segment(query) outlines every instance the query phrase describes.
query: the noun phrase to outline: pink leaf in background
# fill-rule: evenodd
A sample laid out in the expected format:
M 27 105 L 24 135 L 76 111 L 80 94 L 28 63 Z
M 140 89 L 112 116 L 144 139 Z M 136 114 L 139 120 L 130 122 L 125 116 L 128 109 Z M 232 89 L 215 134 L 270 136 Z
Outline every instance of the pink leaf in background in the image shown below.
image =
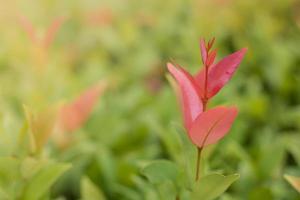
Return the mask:
M 63 106 L 60 111 L 59 121 L 61 128 L 65 131 L 71 132 L 81 127 L 88 118 L 90 115 L 94 107 L 97 102 L 98 98 L 102 93 L 105 88 L 105 84 L 101 82 L 101 83 L 98 84 L 90 88 L 85 91 L 77 98 L 72 102 Z
M 90 11 L 85 14 L 85 16 L 87 23 L 94 25 L 101 25 L 101 26 L 105 25 L 109 25 L 113 23 L 115 16 L 115 15 L 111 7 L 102 6 L 101 8 L 98 8 L 94 10 Z
M 233 74 L 236 70 L 243 58 L 247 50 L 248 49 L 244 48 L 224 58 L 216 64 L 213 65 L 209 68 L 208 75 L 207 98 L 210 98 L 217 94 L 220 89 L 230 80 Z M 202 92 L 204 89 L 205 71 L 203 68 L 195 77 L 198 86 L 201 90 Z
M 67 19 L 64 17 L 57 17 L 48 28 L 46 32 L 45 38 L 44 38 L 43 42 L 45 47 L 48 48 L 49 46 L 53 41 L 55 36 L 59 29 L 65 21 Z
M 199 93 L 199 89 L 196 84 L 193 78 L 190 74 L 180 67 L 175 67 L 173 64 L 169 63 L 167 65 L 169 71 L 175 79 L 180 89 L 180 95 L 182 107 L 184 118 L 185 127 L 188 131 L 189 130 L 192 124 L 192 123 L 202 111 L 203 107 L 202 101 L 200 96 Z
M 37 37 L 35 28 L 34 28 L 32 23 L 25 16 L 21 15 L 19 17 L 19 22 L 22 27 L 27 34 L 29 38 L 30 38 L 33 43 L 37 43 Z
M 236 107 L 226 107 L 220 106 L 215 108 L 214 108 L 205 112 L 198 116 L 191 127 L 189 131 L 189 135 L 193 143 L 199 147 L 200 148 L 215 143 L 226 135 L 230 129 L 237 115 L 238 111 Z
M 34 44 L 37 44 L 42 46 L 46 48 L 50 47 L 49 46 L 53 41 L 55 36 L 59 29 L 66 19 L 65 17 L 57 17 L 51 24 L 46 31 L 45 36 L 41 38 L 39 37 L 38 37 L 36 29 L 33 25 L 31 21 L 26 17 L 24 15 L 20 15 L 19 18 L 19 22 L 22 27 L 27 34 L 28 36 Z

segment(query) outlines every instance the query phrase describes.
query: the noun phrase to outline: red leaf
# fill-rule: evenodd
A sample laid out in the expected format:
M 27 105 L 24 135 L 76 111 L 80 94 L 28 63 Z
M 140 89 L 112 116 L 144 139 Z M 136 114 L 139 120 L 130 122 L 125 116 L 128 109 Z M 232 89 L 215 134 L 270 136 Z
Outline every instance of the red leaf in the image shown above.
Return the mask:
M 208 98 L 210 98 L 217 94 L 222 87 L 230 80 L 233 74 L 236 70 L 243 58 L 247 50 L 248 49 L 244 48 L 224 58 L 216 64 L 212 65 L 209 69 L 208 74 L 207 97 Z M 205 70 L 203 68 L 195 77 L 196 82 L 201 91 L 205 91 L 204 90 Z
M 45 38 L 39 38 L 37 34 L 36 35 L 36 30 L 33 25 L 31 21 L 27 20 L 29 19 L 22 15 L 20 15 L 19 18 L 19 22 L 21 26 L 22 26 L 24 30 L 28 35 L 32 42 L 39 45 L 44 45 L 45 48 L 48 48 L 51 43 L 53 42 L 55 35 L 58 31 L 59 29 L 66 19 L 65 17 L 57 17 L 51 24 L 48 28 L 44 37 Z
M 20 15 L 19 18 L 19 22 L 22 27 L 30 39 L 33 43 L 37 43 L 38 38 L 37 37 L 35 27 L 34 29 L 32 22 L 28 20 L 29 19 L 24 16 L 25 15 Z
M 215 37 L 213 37 L 208 43 L 207 47 L 208 51 L 211 49 L 215 41 Z
M 207 57 L 208 52 L 207 51 L 205 41 L 204 39 L 200 39 L 200 47 L 201 51 L 202 63 L 205 65 Z
M 203 106 L 201 98 L 199 94 L 199 89 L 196 84 L 192 76 L 182 68 L 180 67 L 175 67 L 173 64 L 169 63 L 167 65 L 169 71 L 175 79 L 180 89 L 180 97 L 182 108 L 184 120 L 185 127 L 188 131 L 189 130 L 193 122 L 197 117 L 200 113 L 202 113 Z
M 60 111 L 59 123 L 60 123 L 62 129 L 65 131 L 71 132 L 81 127 L 88 118 L 90 115 L 94 107 L 97 102 L 98 97 L 101 95 L 105 87 L 103 83 L 99 83 L 83 92 L 79 97 L 72 102 L 63 106 Z
M 65 21 L 67 19 L 64 17 L 57 17 L 48 28 L 46 32 L 46 33 L 43 43 L 44 41 L 44 45 L 47 49 L 49 46 L 53 41 L 55 36 L 59 29 Z
M 209 66 L 213 64 L 215 60 L 217 52 L 217 50 L 213 50 L 210 54 L 209 52 L 208 58 L 206 62 L 206 66 Z
M 198 116 L 194 122 L 189 132 L 189 135 L 193 143 L 199 147 L 200 148 L 215 143 L 221 139 L 227 134 L 231 127 L 237 115 L 238 111 L 236 107 L 226 107 L 220 106 L 213 109 L 207 111 Z

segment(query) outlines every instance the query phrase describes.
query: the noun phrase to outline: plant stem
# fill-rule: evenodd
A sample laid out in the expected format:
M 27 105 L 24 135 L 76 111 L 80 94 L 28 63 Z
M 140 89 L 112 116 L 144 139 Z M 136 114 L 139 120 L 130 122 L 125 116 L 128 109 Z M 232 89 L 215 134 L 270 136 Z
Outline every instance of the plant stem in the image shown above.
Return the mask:
M 201 148 L 197 147 L 197 155 L 196 170 L 196 174 L 195 181 L 198 181 L 199 179 L 200 169 L 201 157 L 202 149 L 204 148 Z
M 207 99 L 207 92 L 208 78 L 208 70 L 209 66 L 205 65 L 205 75 L 204 90 L 204 99 Z M 204 108 L 203 111 L 205 110 Z
M 202 111 L 205 112 L 208 100 L 207 95 L 207 91 L 208 75 L 208 70 L 209 66 L 205 65 L 205 74 L 204 91 L 204 98 L 202 99 L 203 103 L 203 107 Z M 196 172 L 195 181 L 197 182 L 199 179 L 200 169 L 201 159 L 201 155 L 203 147 L 197 147 L 197 155 L 196 168 Z

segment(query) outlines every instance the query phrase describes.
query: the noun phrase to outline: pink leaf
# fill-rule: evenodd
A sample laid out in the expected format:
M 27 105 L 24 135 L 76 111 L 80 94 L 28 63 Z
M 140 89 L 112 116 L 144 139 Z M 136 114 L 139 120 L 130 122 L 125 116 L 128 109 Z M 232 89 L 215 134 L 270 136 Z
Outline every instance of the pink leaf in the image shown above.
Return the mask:
M 190 74 L 180 67 L 175 67 L 173 64 L 169 63 L 167 65 L 169 71 L 175 79 L 180 89 L 180 95 L 184 119 L 185 129 L 189 130 L 192 124 L 192 123 L 200 113 L 202 113 L 203 106 L 201 98 L 199 94 L 199 89 L 196 84 L 193 78 Z
M 248 49 L 244 48 L 224 58 L 216 64 L 212 65 L 209 69 L 208 74 L 207 97 L 208 98 L 210 98 L 217 94 L 222 87 L 230 80 L 233 74 L 236 70 L 243 58 L 247 50 Z M 195 77 L 196 82 L 201 91 L 205 91 L 204 90 L 205 70 L 203 68 Z
M 213 37 L 208 43 L 207 47 L 208 51 L 211 49 L 215 41 L 215 37 Z
M 30 39 L 33 43 L 37 43 L 37 37 L 35 27 L 34 29 L 33 25 L 30 20 L 23 15 L 20 15 L 19 18 L 19 22 L 22 27 Z
M 63 106 L 60 111 L 59 122 L 61 126 L 61 128 L 65 131 L 71 132 L 81 127 L 88 118 L 90 115 L 94 107 L 97 102 L 98 97 L 101 95 L 105 87 L 103 83 L 99 83 L 83 92 L 79 97 L 72 102 Z
M 215 60 L 217 52 L 217 50 L 213 50 L 213 51 L 209 53 L 206 63 L 206 66 L 209 66 L 213 64 Z
M 43 42 L 44 42 L 44 45 L 47 49 L 52 42 L 53 42 L 55 36 L 59 29 L 65 21 L 67 19 L 64 17 L 57 17 L 48 28 Z
M 189 132 L 189 135 L 193 143 L 199 147 L 200 148 L 215 143 L 226 135 L 229 131 L 237 115 L 238 111 L 236 107 L 226 107 L 220 106 L 202 113 L 196 119 L 193 123 L 193 124 Z
M 49 46 L 53 41 L 56 33 L 57 33 L 59 29 L 66 19 L 65 17 L 57 17 L 48 28 L 44 37 L 45 38 L 39 38 L 36 32 L 36 30 L 31 21 L 27 20 L 29 19 L 22 15 L 20 15 L 19 18 L 19 22 L 22 27 L 29 37 L 33 43 L 40 45 L 44 45 L 45 48 L 48 48 Z

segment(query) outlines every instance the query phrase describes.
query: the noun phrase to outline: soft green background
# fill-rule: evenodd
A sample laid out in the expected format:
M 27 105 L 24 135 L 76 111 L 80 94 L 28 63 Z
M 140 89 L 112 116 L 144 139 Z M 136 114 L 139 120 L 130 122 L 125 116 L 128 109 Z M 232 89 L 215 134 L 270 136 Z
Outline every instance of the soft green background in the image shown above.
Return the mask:
M 218 59 L 243 47 L 248 47 L 248 52 L 240 67 L 230 82 L 216 97 L 210 105 L 223 104 L 238 105 L 240 112 L 230 134 L 218 144 L 205 151 L 205 172 L 219 172 L 225 174 L 239 173 L 240 177 L 221 199 L 226 200 L 241 200 L 245 199 L 258 200 L 293 200 L 300 199 L 298 194 L 283 178 L 284 172 L 300 176 L 300 2 L 296 0 L 200 0 L 196 1 L 176 0 L 109 0 L 105 1 L 87 0 L 45 0 L 41 1 L 25 0 L 16 2 L 2 0 L 0 6 L 0 114 L 1 120 L 0 151 L 1 155 L 8 155 L 13 147 L 16 136 L 22 126 L 24 119 L 22 103 L 39 110 L 63 101 L 72 99 L 91 84 L 105 79 L 110 87 L 100 99 L 88 123 L 74 134 L 75 142 L 67 149 L 60 151 L 49 144 L 47 151 L 50 157 L 59 161 L 72 163 L 73 167 L 54 185 L 52 194 L 53 198 L 70 199 L 80 198 L 80 182 L 84 178 L 83 184 L 89 191 L 81 192 L 82 196 L 91 194 L 96 199 L 122 199 L 126 200 L 153 199 L 154 191 L 140 171 L 145 164 L 155 159 L 163 159 L 178 160 L 182 151 L 176 145 L 177 134 L 183 135 L 180 111 L 176 102 L 176 97 L 165 77 L 167 62 L 173 59 L 190 71 L 195 72 L 201 68 L 200 52 L 198 42 L 200 37 L 210 38 L 215 37 L 218 50 Z M 37 28 L 41 35 L 54 18 L 65 15 L 67 20 L 60 29 L 48 51 L 48 61 L 44 63 L 37 62 L 34 53 L 34 46 L 16 19 L 20 15 L 27 16 Z M 194 174 L 194 164 L 189 170 Z

